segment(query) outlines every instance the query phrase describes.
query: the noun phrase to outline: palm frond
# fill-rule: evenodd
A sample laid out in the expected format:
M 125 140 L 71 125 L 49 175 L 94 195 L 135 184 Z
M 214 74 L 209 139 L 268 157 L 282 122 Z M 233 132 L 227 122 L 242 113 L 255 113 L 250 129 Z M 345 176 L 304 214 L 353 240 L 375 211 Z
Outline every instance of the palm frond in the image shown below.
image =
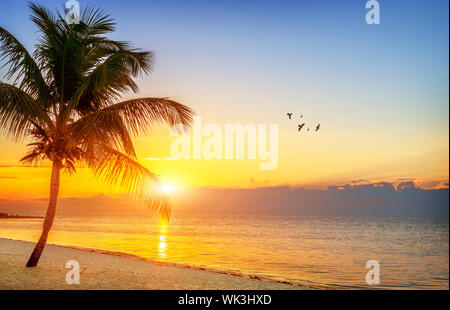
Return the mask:
M 43 158 L 43 153 L 39 150 L 42 149 L 42 146 L 37 144 L 28 144 L 28 145 L 31 149 L 26 155 L 18 161 L 28 166 L 37 166 L 38 161 L 42 158 Z
M 30 149 L 26 155 L 20 159 L 20 162 L 30 166 L 33 165 L 37 165 L 38 161 L 45 158 L 48 151 L 48 146 L 51 139 L 46 130 L 33 121 L 30 121 L 33 127 L 29 130 L 29 134 L 33 137 L 34 142 L 27 144 Z
M 29 129 L 32 121 L 38 124 L 44 124 L 52 129 L 53 124 L 50 118 L 37 101 L 28 94 L 16 86 L 4 83 L 0 83 L 0 128 L 1 132 L 6 134 L 16 141 L 24 137 Z
M 3 65 L 9 67 L 6 75 L 4 76 L 8 79 L 15 77 L 14 85 L 21 79 L 20 88 L 27 92 L 29 94 L 35 99 L 40 98 L 43 104 L 49 97 L 49 90 L 42 75 L 39 67 L 23 45 L 10 33 L 0 26 L 0 57 L 7 62 Z
M 132 141 L 128 131 L 120 115 L 112 111 L 108 113 L 96 113 L 91 116 L 93 117 L 84 117 L 70 124 L 68 128 L 71 142 L 74 144 L 80 143 L 81 140 L 85 144 L 93 144 L 98 143 L 119 149 L 124 152 L 129 156 L 136 159 L 136 155 Z
M 101 35 L 105 34 L 109 32 L 114 32 L 116 24 L 110 16 L 111 15 L 107 14 L 102 10 L 100 8 L 86 7 L 81 14 L 80 22 L 86 25 L 89 30 L 88 35 L 92 36 Z
M 103 48 L 95 50 L 98 53 L 103 53 L 103 56 L 109 55 L 104 61 L 100 63 L 84 78 L 82 83 L 72 97 L 69 104 L 66 109 L 69 110 L 75 109 L 83 113 L 90 112 L 110 104 L 119 98 L 124 93 L 131 91 L 136 92 L 138 87 L 133 78 L 138 76 L 141 72 L 148 73 L 151 67 L 152 59 L 152 54 L 149 52 L 143 52 L 135 50 L 127 50 L 123 42 L 116 42 L 113 44 L 110 42 L 103 42 Z M 93 54 L 98 57 L 102 54 Z
M 128 156 L 114 149 L 107 146 L 96 144 L 92 153 L 86 151 L 84 159 L 88 167 L 92 169 L 95 176 L 107 183 L 113 185 L 117 184 L 131 193 L 148 208 L 154 211 L 158 211 L 162 217 L 168 220 L 170 213 L 170 203 L 168 197 L 158 191 L 159 182 L 157 176 L 139 163 Z
M 170 126 L 181 125 L 185 127 L 190 126 L 192 122 L 193 112 L 190 108 L 167 98 L 139 98 L 117 103 L 87 115 L 76 122 L 93 123 L 99 119 L 106 118 L 112 113 L 116 113 L 121 116 L 128 130 L 137 136 L 142 133 L 147 134 L 153 123 L 158 123 L 167 122 Z
M 48 35 L 48 31 L 52 28 L 57 24 L 58 17 L 52 11 L 45 7 L 44 6 L 38 5 L 32 2 L 29 2 L 28 5 L 32 12 L 31 19 L 36 25 L 39 29 L 43 35 Z
M 37 26 L 41 32 L 41 36 L 34 55 L 35 55 L 46 74 L 48 82 L 52 87 L 57 97 L 56 101 L 61 103 L 68 101 L 77 88 L 81 83 L 81 71 L 80 64 L 83 58 L 82 53 L 84 45 L 84 35 L 87 31 L 84 24 L 69 25 L 63 16 L 58 12 L 54 14 L 43 6 L 30 3 L 30 7 L 33 13 L 32 20 Z
M 29 3 L 32 21 L 38 28 L 39 37 L 32 57 L 16 38 L 0 26 L 0 54 L 8 68 L 6 78 L 12 80 L 11 84 L 0 82 L 0 133 L 5 133 L 15 140 L 28 136 L 31 140 L 28 152 L 20 161 L 31 165 L 41 159 L 47 159 L 56 163 L 59 169 L 64 168 L 71 173 L 75 172 L 77 164 L 85 164 L 93 170 L 95 175 L 110 184 L 116 184 L 135 194 L 150 209 L 159 211 L 162 217 L 168 219 L 170 212 L 170 200 L 157 189 L 158 179 L 154 174 L 136 161 L 136 155 L 131 136 L 148 133 L 153 124 L 165 122 L 171 126 L 180 125 L 187 128 L 192 122 L 193 110 L 169 98 L 139 98 L 116 103 L 126 92 L 139 90 L 135 78 L 152 71 L 153 53 L 132 48 L 130 43 L 108 39 L 107 34 L 115 29 L 115 23 L 102 9 L 84 8 L 79 24 L 68 24 L 62 11 L 54 12 L 40 5 Z

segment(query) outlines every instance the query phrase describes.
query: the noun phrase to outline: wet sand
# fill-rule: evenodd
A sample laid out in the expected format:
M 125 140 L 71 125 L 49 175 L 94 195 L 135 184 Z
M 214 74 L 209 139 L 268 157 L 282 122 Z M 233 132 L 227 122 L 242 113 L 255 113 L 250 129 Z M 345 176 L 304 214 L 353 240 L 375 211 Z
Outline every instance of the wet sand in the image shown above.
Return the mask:
M 223 290 L 235 290 L 246 289 L 251 290 L 308 289 L 308 287 L 275 282 L 270 280 L 223 272 L 209 270 L 202 268 L 146 260 L 132 255 L 98 250 L 73 248 L 54 245 L 47 245 L 36 268 L 26 268 L 25 264 L 34 247 L 34 243 L 0 238 L 0 289 L 41 290 L 90 289 L 88 290 L 105 289 L 127 290 L 132 289 L 171 290 L 206 290 L 210 289 Z M 68 260 L 76 260 L 80 267 L 80 284 L 69 285 L 66 281 L 66 275 L 69 270 L 65 268 Z

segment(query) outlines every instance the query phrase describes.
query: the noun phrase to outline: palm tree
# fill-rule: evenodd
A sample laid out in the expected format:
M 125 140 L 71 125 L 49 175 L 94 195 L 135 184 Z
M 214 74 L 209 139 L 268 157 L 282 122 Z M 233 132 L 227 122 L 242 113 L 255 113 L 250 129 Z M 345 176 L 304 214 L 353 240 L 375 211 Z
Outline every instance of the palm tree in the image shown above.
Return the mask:
M 50 197 L 41 235 L 27 263 L 27 267 L 35 267 L 42 253 L 55 216 L 61 169 L 72 175 L 80 165 L 93 169 L 95 176 L 111 184 L 119 184 L 134 194 L 146 205 L 168 219 L 170 211 L 169 200 L 148 190 L 149 186 L 157 184 L 157 177 L 146 168 L 137 162 L 131 136 L 146 134 L 154 123 L 167 122 L 171 125 L 190 126 L 193 113 L 191 109 L 167 98 L 140 98 L 116 103 L 126 91 L 136 92 L 138 87 L 134 79 L 141 74 L 149 74 L 153 53 L 131 48 L 130 43 L 111 40 L 106 35 L 114 30 L 115 24 L 111 18 L 100 9 L 87 8 L 82 11 L 79 24 L 68 24 L 59 12 L 53 13 L 44 7 L 30 3 L 31 19 L 39 30 L 39 40 L 32 56 L 16 38 L 6 30 L 0 27 L 0 54 L 8 68 L 6 79 L 14 81 L 10 84 L 0 81 L 0 131 L 16 142 L 26 138 L 31 139 L 30 150 L 20 161 L 30 165 L 44 159 L 52 162 Z

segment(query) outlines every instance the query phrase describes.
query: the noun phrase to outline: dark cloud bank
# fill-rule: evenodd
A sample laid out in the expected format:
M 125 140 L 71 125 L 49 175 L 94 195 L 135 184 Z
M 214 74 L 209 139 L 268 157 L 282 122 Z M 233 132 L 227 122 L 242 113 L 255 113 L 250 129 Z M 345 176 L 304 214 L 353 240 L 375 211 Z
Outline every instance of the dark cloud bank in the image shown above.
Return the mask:
M 406 182 L 395 186 L 389 183 L 382 183 L 362 185 L 348 185 L 341 187 L 331 187 L 327 190 L 294 189 L 287 187 L 270 187 L 250 189 L 227 189 L 203 188 L 190 190 L 178 197 L 174 206 L 174 213 L 181 213 L 246 214 L 302 215 L 313 216 L 319 215 L 340 216 L 399 216 L 422 217 L 448 217 L 449 211 L 449 189 L 426 190 L 415 187 L 413 182 Z M 62 213 L 90 211 L 101 212 L 126 211 L 142 211 L 142 207 L 136 203 L 126 199 L 115 199 L 102 195 L 88 198 L 65 198 L 60 200 L 58 211 Z M 8 212 L 45 213 L 46 199 L 41 199 L 29 201 L 12 201 L 0 199 L 0 212 Z
M 358 216 L 375 216 L 448 217 L 449 189 L 427 190 L 416 188 L 411 184 L 404 184 L 398 189 L 388 183 L 352 186 L 347 185 L 342 188 L 332 187 L 326 190 L 291 189 L 287 187 L 277 187 L 253 189 L 198 189 L 194 197 L 189 198 L 184 204 L 186 208 L 194 212 L 228 213 L 228 212 L 248 214 L 282 214 L 305 215 Z

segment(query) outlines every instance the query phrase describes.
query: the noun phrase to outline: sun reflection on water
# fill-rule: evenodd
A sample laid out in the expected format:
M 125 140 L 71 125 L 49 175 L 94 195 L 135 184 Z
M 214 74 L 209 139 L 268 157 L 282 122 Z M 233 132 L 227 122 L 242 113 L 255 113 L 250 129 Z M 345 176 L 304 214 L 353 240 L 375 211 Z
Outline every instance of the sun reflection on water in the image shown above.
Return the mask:
M 159 259 L 164 260 L 167 258 L 167 242 L 168 224 L 166 223 L 159 222 L 159 236 L 158 253 Z

